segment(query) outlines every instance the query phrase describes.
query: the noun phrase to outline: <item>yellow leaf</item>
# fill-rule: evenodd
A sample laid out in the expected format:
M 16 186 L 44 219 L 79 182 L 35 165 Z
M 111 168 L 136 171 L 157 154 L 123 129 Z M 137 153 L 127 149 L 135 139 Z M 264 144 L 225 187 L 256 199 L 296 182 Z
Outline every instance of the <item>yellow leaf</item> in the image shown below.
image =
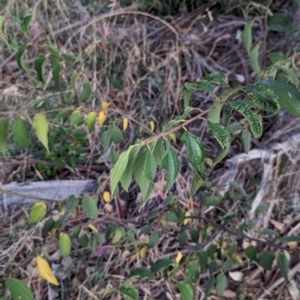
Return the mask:
M 105 122 L 107 118 L 107 116 L 105 112 L 104 111 L 100 111 L 98 118 L 98 122 L 99 126 L 102 126 Z
M 55 276 L 54 275 L 50 266 L 46 260 L 39 256 L 38 255 L 36 259 L 37 261 L 37 265 L 39 276 L 43 279 L 44 279 L 50 283 L 54 284 L 55 285 L 59 285 L 59 284 Z
M 109 104 L 108 102 L 104 101 L 102 104 L 102 109 L 103 111 L 107 111 Z
M 111 198 L 111 196 L 109 192 L 107 191 L 105 191 L 103 195 L 103 198 L 105 202 L 110 202 Z
M 28 224 L 34 224 L 36 223 L 45 216 L 47 211 L 47 207 L 45 203 L 41 201 L 42 202 L 39 202 L 35 203 L 31 209 Z
M 125 131 L 126 130 L 128 126 L 128 122 L 129 122 L 127 117 L 123 117 L 123 131 Z
M 141 248 L 139 252 L 140 258 L 143 259 L 146 257 L 147 249 L 147 247 L 145 246 Z
M 183 222 L 184 225 L 187 225 L 189 223 L 190 219 L 191 218 L 185 218 Z M 185 217 L 190 217 L 191 215 L 191 214 L 188 210 L 185 214 Z
M 51 236 L 54 237 L 58 229 L 59 228 L 52 228 L 51 231 Z
M 151 132 L 152 130 L 152 133 L 155 129 L 155 123 L 153 120 L 149 122 Z
M 98 232 L 98 230 L 93 224 L 89 224 L 88 227 L 94 232 Z
M 122 237 L 122 231 L 120 229 L 116 229 L 114 236 L 111 242 L 112 244 L 116 244 L 119 243 Z
M 182 259 L 183 256 L 181 252 L 179 251 L 176 258 L 175 259 L 176 263 L 178 263 L 179 264 Z

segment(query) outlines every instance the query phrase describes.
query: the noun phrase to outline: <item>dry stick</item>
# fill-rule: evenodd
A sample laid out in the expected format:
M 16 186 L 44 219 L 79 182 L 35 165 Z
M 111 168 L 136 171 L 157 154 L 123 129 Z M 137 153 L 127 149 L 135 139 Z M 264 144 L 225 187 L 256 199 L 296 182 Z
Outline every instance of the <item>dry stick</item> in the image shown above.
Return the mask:
M 20 193 L 7 190 L 0 188 L 0 194 L 6 194 L 20 197 L 25 198 L 33 199 L 33 200 L 49 202 L 56 203 L 62 202 L 61 200 L 57 200 L 45 198 L 38 197 L 30 195 L 28 195 Z
M 272 242 L 264 241 L 261 240 L 256 238 L 250 237 L 246 235 L 237 233 L 220 224 L 216 223 L 216 222 L 205 217 L 200 216 L 190 216 L 185 218 L 198 219 L 200 219 L 206 221 L 206 222 L 211 224 L 215 227 L 219 228 L 229 233 L 230 234 L 243 239 L 248 239 L 255 242 L 269 246 L 271 246 L 278 249 L 284 250 L 288 250 L 291 252 L 295 252 L 295 250 L 289 249 L 286 247 L 278 245 Z
M 137 5 L 134 5 L 130 6 L 115 12 L 106 13 L 101 16 L 102 17 L 97 18 L 93 21 L 85 20 L 78 21 L 74 23 L 62 28 L 57 30 L 58 31 L 53 32 L 54 37 L 55 36 L 61 33 L 75 29 L 77 27 L 87 24 L 88 27 L 90 25 L 88 24 L 92 24 L 96 21 L 115 16 L 116 15 L 120 15 L 124 13 L 129 10 L 137 9 L 138 7 Z M 4 61 L 0 63 L 0 69 L 1 69 L 9 63 L 9 61 L 13 59 L 16 54 L 16 51 L 11 54 Z M 43 30 L 37 37 L 36 37 L 34 42 L 38 41 L 41 35 L 45 33 Z M 43 37 L 42 41 L 46 39 L 44 38 Z
M 258 300 L 262 300 L 265 297 L 271 293 L 271 291 L 278 287 L 281 284 L 286 280 L 282 277 L 281 277 L 270 286 L 262 295 L 258 297 Z M 300 266 L 300 262 L 292 268 L 288 273 L 288 278 L 292 278 L 299 270 Z

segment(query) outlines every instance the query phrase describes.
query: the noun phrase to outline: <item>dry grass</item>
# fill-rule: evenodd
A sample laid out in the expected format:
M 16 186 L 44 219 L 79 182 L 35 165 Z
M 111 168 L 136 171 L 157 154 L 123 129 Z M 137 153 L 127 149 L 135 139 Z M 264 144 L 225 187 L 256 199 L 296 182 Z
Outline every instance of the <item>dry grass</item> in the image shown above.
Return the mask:
M 85 112 L 99 109 L 102 101 L 110 101 L 109 118 L 119 124 L 122 115 L 129 116 L 132 126 L 126 139 L 119 147 L 118 151 L 124 150 L 139 134 L 140 126 L 148 127 L 148 121 L 155 120 L 158 133 L 168 120 L 182 111 L 180 88 L 183 82 L 196 80 L 211 72 L 223 72 L 229 77 L 231 85 L 246 85 L 254 81 L 255 76 L 249 67 L 246 51 L 238 37 L 246 22 L 241 12 L 239 3 L 233 12 L 212 16 L 209 6 L 204 6 L 191 13 L 170 20 L 137 11 L 137 5 L 122 11 L 118 2 L 104 1 L 94 1 L 86 7 L 78 1 L 57 0 L 25 1 L 12 0 L 0 14 L 6 15 L 8 33 L 17 32 L 17 26 L 13 21 L 14 17 L 22 18 L 30 13 L 34 15 L 31 31 L 24 35 L 17 34 L 16 39 L 19 43 L 31 40 L 32 44 L 26 55 L 25 62 L 30 68 L 36 55 L 45 52 L 44 43 L 54 44 L 61 50 L 83 58 L 76 63 L 75 70 L 81 73 L 80 83 L 91 82 L 93 89 L 93 95 L 88 103 L 79 103 L 74 100 L 76 92 L 68 87 L 71 73 L 65 65 L 62 74 L 63 95 L 53 92 L 50 68 L 46 68 L 47 82 L 37 90 L 23 73 L 18 70 L 15 60 L 8 45 L 1 35 L 0 62 L 0 86 L 2 90 L 15 86 L 13 95 L 4 96 L 1 105 L 0 117 L 15 117 L 21 115 L 28 119 L 38 110 L 34 100 L 43 99 L 49 112 L 65 109 L 73 110 L 81 104 Z M 98 299 L 108 287 L 117 287 L 127 279 L 130 272 L 136 267 L 152 265 L 157 259 L 170 256 L 173 260 L 179 249 L 187 257 L 174 278 L 181 281 L 184 277 L 184 270 L 199 256 L 190 237 L 184 245 L 180 246 L 178 241 L 179 225 L 162 229 L 161 222 L 169 208 L 162 204 L 161 194 L 164 184 L 164 173 L 157 174 L 157 186 L 152 198 L 142 212 L 138 211 L 139 198 L 138 191 L 133 183 L 128 194 L 124 192 L 108 206 L 99 200 L 99 218 L 93 223 L 104 237 L 108 227 L 114 225 L 130 228 L 134 231 L 136 241 L 130 243 L 125 241 L 116 247 L 105 241 L 94 254 L 75 243 L 70 258 L 61 258 L 56 239 L 42 231 L 43 222 L 31 228 L 27 228 L 28 210 L 22 207 L 16 207 L 2 214 L 0 234 L 0 278 L 10 276 L 21 278 L 31 287 L 36 299 Z M 250 199 L 254 198 L 260 188 L 262 170 L 257 168 L 258 160 L 240 167 L 235 178 L 245 189 L 250 198 L 240 195 L 236 201 L 229 199 L 220 205 L 232 219 L 229 228 L 234 231 L 249 221 L 247 206 L 251 208 Z M 96 158 L 104 152 L 98 134 L 88 137 L 86 161 L 72 169 L 64 165 L 64 170 L 55 174 L 54 178 L 101 178 L 107 183 L 110 166 L 109 162 L 95 163 Z M 18 153 L 10 146 L 11 155 L 2 161 L 1 182 L 22 181 L 29 179 L 40 180 L 41 176 L 35 166 L 39 161 L 45 163 L 43 155 L 28 153 Z M 238 269 L 245 274 L 244 286 L 248 293 L 258 297 L 266 289 L 279 295 L 277 299 L 289 299 L 288 290 L 282 282 L 271 290 L 272 283 L 282 276 L 277 273 L 263 274 L 254 266 L 248 267 L 244 256 L 244 265 Z M 272 165 L 275 174 L 276 190 L 272 185 L 272 198 L 261 204 L 270 204 L 276 198 L 287 198 L 298 182 L 291 181 L 297 171 L 298 153 L 287 156 L 282 154 L 275 165 L 283 164 L 280 172 Z M 176 206 L 191 210 L 194 216 L 204 214 L 210 221 L 218 219 L 219 213 L 216 209 L 203 210 L 197 195 L 193 201 L 188 197 L 191 181 L 191 170 L 183 162 L 182 174 L 177 179 L 173 191 L 177 198 Z M 139 289 L 140 299 L 179 299 L 179 292 L 174 281 L 165 281 L 159 273 L 154 279 L 144 280 L 133 279 L 132 284 Z M 292 50 L 287 41 L 290 37 L 280 41 L 265 30 L 264 17 L 254 24 L 254 43 L 262 39 L 268 42 L 260 51 L 261 65 L 269 65 L 268 54 L 272 51 L 282 51 L 289 56 Z M 266 119 L 265 126 L 270 129 L 261 141 L 262 148 L 269 148 L 300 125 L 283 117 Z M 217 227 L 212 223 L 194 220 L 189 225 L 200 230 L 206 223 L 210 231 L 202 246 L 207 249 L 213 240 L 227 239 L 237 244 L 237 253 L 242 253 L 247 240 L 233 237 L 223 228 Z M 37 278 L 35 256 L 45 254 L 57 276 L 64 284 L 57 289 Z M 295 226 L 294 215 L 288 208 L 286 202 L 281 200 L 273 210 L 269 210 L 269 217 L 285 225 L 282 234 L 288 233 L 288 227 Z M 205 123 L 193 123 L 190 130 L 204 139 L 208 156 L 213 158 L 219 153 L 216 144 L 205 135 Z M 91 234 L 88 228 L 89 219 L 80 214 L 70 216 L 64 227 L 64 232 L 71 234 L 78 223 L 82 226 L 82 233 Z M 141 259 L 136 252 L 156 229 L 161 233 L 159 243 L 148 251 L 145 259 Z M 197 94 L 192 98 L 191 105 L 205 109 L 210 107 L 212 99 L 203 94 Z M 227 164 L 209 173 L 218 182 L 223 182 L 227 177 Z M 209 272 L 201 272 L 197 289 L 198 299 L 202 299 Z M 139 238 L 138 231 L 147 223 L 152 212 L 156 215 L 151 231 Z M 234 291 L 241 285 L 230 279 L 226 294 L 228 299 L 235 297 Z M 236 138 L 229 158 L 243 151 L 242 147 Z M 276 4 L 284 11 L 290 9 L 291 2 L 277 0 Z M 122 299 L 116 293 L 104 299 Z M 245 234 L 256 237 L 250 229 L 245 227 Z M 236 189 L 230 188 L 230 195 L 238 197 Z M 57 218 L 60 213 L 56 206 L 52 213 Z M 50 124 L 54 128 L 60 126 L 53 119 Z M 283 119 L 281 130 L 275 127 Z M 178 151 L 184 154 L 184 150 L 178 144 Z M 291 161 L 294 169 L 289 173 Z M 104 186 L 100 186 L 97 195 L 101 192 Z M 293 280 L 299 282 L 296 274 Z M 260 148 L 253 141 L 253 146 Z M 264 226 L 271 226 L 267 221 Z

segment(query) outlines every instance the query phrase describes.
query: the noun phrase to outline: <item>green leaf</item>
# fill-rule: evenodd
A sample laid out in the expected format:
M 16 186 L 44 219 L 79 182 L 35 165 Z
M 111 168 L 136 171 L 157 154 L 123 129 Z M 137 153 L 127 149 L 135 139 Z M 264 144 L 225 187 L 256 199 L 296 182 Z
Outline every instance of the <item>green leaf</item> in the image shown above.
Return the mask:
M 163 269 L 168 268 L 171 263 L 171 260 L 168 258 L 161 258 L 163 259 L 158 259 L 158 260 L 154 262 L 150 269 L 154 274 L 158 273 L 159 271 Z
M 294 85 L 297 88 L 299 84 L 299 80 L 298 76 L 296 72 L 290 68 L 286 66 L 282 66 L 278 64 L 275 64 L 273 67 L 280 70 L 284 72 L 288 75 L 288 81 Z
M 51 219 L 46 220 L 43 227 L 43 231 L 47 232 L 47 233 L 51 231 L 53 229 L 55 222 L 53 218 L 49 218 Z
M 78 242 L 79 240 L 79 245 L 84 248 L 85 246 L 86 248 L 89 242 L 89 239 L 87 235 L 85 234 L 84 234 L 80 236 Z
M 111 129 L 111 140 L 115 143 L 117 144 L 118 143 L 122 140 L 122 132 L 118 126 L 114 125 L 113 125 Z
M 272 270 L 273 259 L 273 255 L 270 251 L 266 250 L 263 250 L 259 255 L 259 265 L 263 267 L 265 270 L 270 271 Z
M 71 234 L 71 239 L 77 239 L 81 231 L 81 227 L 79 224 L 73 231 L 72 236 Z
M 119 243 L 121 240 L 123 236 L 121 228 L 117 228 L 111 241 L 111 244 L 115 245 Z
M 251 262 L 255 262 L 257 259 L 257 253 L 256 249 L 253 245 L 249 245 L 245 250 L 245 253 L 247 257 L 250 261 Z
M 66 63 L 66 67 L 71 70 L 73 70 L 73 66 L 75 61 L 75 58 L 71 55 L 67 53 L 62 53 L 62 56 L 63 58 Z
M 48 138 L 49 124 L 46 118 L 42 113 L 39 113 L 35 115 L 33 119 L 33 127 L 35 131 L 36 135 L 38 139 L 43 145 L 47 150 L 49 153 L 48 142 Z
M 119 291 L 124 297 L 125 295 L 126 300 L 138 300 L 139 298 L 139 293 L 137 289 L 132 286 L 128 284 L 122 284 L 119 289 Z
M 178 237 L 179 242 L 179 246 L 182 247 L 183 247 L 188 237 L 186 232 L 184 231 L 180 233 Z
M 0 117 L 0 152 L 5 156 L 7 144 L 8 137 L 9 121 L 10 120 L 6 119 Z
M 80 93 L 80 98 L 82 102 L 86 102 L 88 100 L 92 93 L 92 89 L 90 83 L 85 83 L 84 82 L 83 87 L 81 94 Z
M 176 213 L 172 211 L 167 211 L 166 214 L 166 218 L 169 222 L 173 222 L 178 223 L 179 221 L 179 219 Z
M 255 138 L 259 138 L 262 134 L 262 121 L 260 116 L 256 114 L 250 109 L 251 105 L 249 101 L 237 100 L 238 101 L 233 101 L 229 102 L 229 105 L 240 113 L 246 118 L 249 123 L 252 133 Z
M 165 157 L 162 162 L 162 167 L 166 170 L 167 174 L 167 181 L 165 189 L 166 194 L 167 193 L 173 184 L 178 174 L 179 170 L 179 160 L 177 155 L 173 147 L 169 145 L 169 147 L 167 147 L 167 153 Z
M 12 300 L 34 300 L 33 293 L 32 295 L 31 291 L 27 285 L 22 281 L 18 279 L 14 278 L 9 278 L 5 280 L 5 286 L 7 286 L 11 293 Z
M 207 75 L 203 78 L 203 79 L 210 83 L 210 84 L 222 87 L 229 87 L 228 81 L 228 77 L 225 75 L 221 73 L 211 73 Z
M 131 145 L 126 151 L 122 152 L 113 168 L 110 173 L 110 179 L 111 193 L 114 194 L 117 188 L 118 183 L 122 177 L 128 165 L 129 156 L 131 151 L 138 146 L 136 145 Z
M 149 241 L 147 246 L 149 247 L 147 248 L 151 248 L 153 247 L 158 243 L 160 236 L 161 236 L 159 232 L 155 231 L 156 232 L 152 232 L 149 238 Z
M 87 216 L 92 218 L 95 220 L 97 219 L 98 215 L 97 199 L 92 197 L 90 197 L 82 200 L 82 207 L 83 211 Z
M 191 229 L 190 236 L 191 234 L 191 239 L 194 243 L 198 243 L 199 241 L 200 234 L 199 229 Z
M 218 206 L 221 202 L 223 199 L 221 195 L 217 196 L 211 195 L 207 197 L 204 197 L 203 201 L 204 205 L 209 206 Z
M 21 118 L 19 117 L 15 119 L 12 124 L 12 136 L 14 141 L 16 145 L 19 150 L 22 150 L 26 148 L 30 145 L 31 142 L 29 132 L 27 125 L 27 123 Z
M 75 110 L 71 113 L 69 120 L 70 124 L 71 127 L 78 126 L 82 125 L 84 121 L 83 116 L 82 118 L 80 110 L 77 109 Z
M 65 258 L 69 256 L 71 249 L 71 241 L 70 236 L 62 232 L 60 234 L 59 240 L 59 244 L 60 250 L 62 254 Z
M 261 110 L 269 112 L 273 114 L 277 112 L 280 108 L 278 101 L 278 97 L 271 88 L 267 87 L 267 86 L 260 83 L 257 83 L 252 85 L 248 85 L 245 90 L 248 95 L 249 95 L 256 106 Z
M 46 204 L 42 201 L 34 204 L 30 211 L 30 214 L 28 222 L 29 226 L 30 224 L 34 224 L 36 223 L 44 217 L 46 217 L 45 216 L 47 212 L 47 208 Z
M 185 87 L 183 87 L 182 90 L 184 102 L 184 107 L 185 109 L 188 105 L 189 106 L 190 99 L 193 93 L 194 92 L 189 90 Z
M 202 272 L 206 270 L 207 268 L 208 259 L 208 255 L 206 250 L 202 250 L 204 251 L 201 251 L 199 257 L 201 270 Z
M 268 21 L 268 26 L 270 30 L 278 32 L 289 32 L 293 31 L 293 27 L 292 25 L 285 16 L 281 13 L 274 13 L 270 18 Z
M 225 271 L 232 269 L 234 267 L 235 267 L 239 265 L 239 263 L 236 259 L 232 258 L 228 258 L 222 265 L 222 269 Z
M 213 275 L 211 275 L 208 280 L 206 284 L 205 293 L 205 295 L 204 300 L 205 298 L 206 300 L 209 295 L 215 284 L 215 279 Z
M 251 134 L 249 130 L 248 129 L 244 129 L 243 131 L 242 129 L 241 136 L 241 140 L 243 147 L 244 151 L 247 153 L 249 152 L 251 145 Z
M 1 15 L 0 16 L 0 30 L 4 36 L 7 36 L 7 33 L 5 25 L 5 17 Z
M 145 163 L 148 150 L 149 152 L 148 148 L 144 147 L 142 148 L 141 148 L 137 157 L 135 161 L 133 170 L 133 174 L 138 185 L 141 191 L 142 196 L 143 198 L 143 202 L 140 207 L 140 209 L 144 206 L 155 186 L 154 185 L 153 181 L 150 180 L 145 177 L 144 173 Z
M 26 16 L 20 24 L 20 27 L 23 32 L 27 32 L 30 28 L 31 24 L 32 15 L 27 15 L 29 16 Z
M 132 271 L 131 272 L 129 277 L 138 276 L 144 278 L 152 278 L 154 277 L 154 273 L 149 269 L 146 267 L 139 267 L 137 268 Z
M 282 275 L 287 283 L 289 281 L 288 277 L 289 265 L 286 255 L 283 253 L 279 253 L 277 257 L 277 264 L 279 268 L 281 271 Z
M 132 149 L 129 155 L 128 162 L 128 166 L 125 170 L 121 178 L 120 177 L 120 181 L 124 189 L 125 189 L 127 192 L 132 180 L 133 167 L 134 168 L 136 160 L 138 156 L 139 152 L 141 148 L 140 147 L 136 147 Z
M 271 62 L 273 65 L 280 61 L 285 60 L 288 58 L 281 52 L 273 52 L 268 55 L 270 56 L 268 56 L 271 61 Z
M 232 113 L 232 108 L 228 105 L 227 104 L 224 108 L 223 113 L 223 123 L 224 127 L 227 127 L 228 125 L 228 123 L 230 119 L 230 117 Z
M 300 117 L 300 94 L 296 87 L 285 80 L 284 79 L 280 80 L 274 80 L 271 78 L 267 78 L 262 81 L 262 85 L 263 84 L 269 87 L 277 94 L 280 107 L 296 117 Z
M 212 109 L 208 112 L 207 117 L 208 117 L 208 121 L 212 123 L 220 123 L 220 114 L 223 107 L 224 103 L 218 103 L 214 105 Z
M 89 134 L 90 133 L 94 130 L 96 121 L 96 113 L 93 111 L 89 113 L 86 118 L 86 123 L 88 130 Z
M 217 294 L 218 296 L 222 296 L 227 286 L 227 279 L 225 274 L 221 273 L 216 277 L 216 288 Z
M 72 74 L 70 82 L 72 87 L 75 89 L 76 88 L 76 84 L 79 77 L 80 77 L 80 73 L 76 73 L 76 72 Z
M 248 55 L 250 55 L 250 53 L 252 46 L 252 28 L 253 24 L 256 19 L 257 18 L 254 18 L 246 23 L 245 26 L 244 31 L 242 33 L 241 38 L 244 45 L 247 51 Z
M 253 71 L 257 73 L 257 74 L 261 72 L 261 71 L 258 60 L 259 54 L 260 43 L 259 43 L 250 51 L 249 58 L 249 64 L 253 70 Z
M 70 195 L 66 201 L 65 210 L 63 218 L 67 218 L 67 216 L 73 212 L 78 205 L 79 204 L 79 200 L 77 196 L 72 195 L 71 196 Z
M 165 125 L 163 127 L 162 132 L 166 132 L 170 130 L 170 129 L 176 125 L 185 121 L 186 119 L 194 109 L 193 107 L 188 106 L 186 107 L 185 108 L 184 113 L 180 116 L 175 117 L 174 119 L 170 121 Z
M 156 170 L 157 166 L 154 158 L 150 150 L 148 150 L 146 156 L 143 172 L 143 174 L 148 180 L 153 181 L 156 173 Z
M 300 241 L 300 237 L 299 235 L 297 236 L 293 236 L 279 237 L 277 240 L 283 243 L 288 243 L 294 241 Z
M 60 65 L 60 54 L 59 50 L 55 47 L 51 45 L 48 45 L 48 47 L 51 53 L 50 56 L 51 65 L 52 69 L 52 74 L 54 82 L 55 89 L 59 91 L 61 90 L 60 79 L 61 66 Z
M 177 286 L 180 292 L 182 299 L 187 300 L 193 300 L 194 298 L 194 293 L 193 289 L 191 285 L 185 282 L 182 282 L 178 281 L 177 284 Z
M 139 236 L 146 233 L 152 229 L 152 225 L 146 225 L 144 226 L 143 226 L 139 232 Z
M 194 172 L 192 180 L 191 188 L 190 193 L 190 197 L 193 197 L 194 195 L 198 190 L 201 186 L 204 181 L 203 180 L 198 174 L 199 173 Z
M 191 83 L 188 82 L 184 83 L 184 87 L 189 91 L 192 92 L 203 91 L 209 93 L 213 93 L 213 88 L 207 80 L 201 80 L 199 81 L 198 81 Z
M 188 283 L 192 286 L 199 278 L 200 273 L 199 270 L 199 262 L 196 260 L 191 260 L 189 263 L 188 269 L 185 268 L 185 276 L 187 283 Z
M 45 65 L 45 61 L 46 59 L 44 55 L 40 55 L 36 57 L 34 61 L 34 68 L 37 73 L 37 77 L 39 81 L 44 82 Z
M 166 154 L 165 143 L 164 139 L 161 138 L 154 142 L 150 144 L 151 149 L 152 153 L 153 156 L 157 165 L 161 165 L 162 162 Z
M 208 121 L 207 124 L 207 132 L 215 137 L 222 148 L 223 150 L 221 153 L 217 158 L 215 162 L 215 164 L 219 163 L 228 153 L 230 148 L 231 142 L 231 137 L 229 132 L 223 125 L 216 123 L 212 123 Z
M 210 274 L 213 275 L 216 271 L 217 273 L 218 268 L 218 264 L 217 264 L 216 260 L 213 260 L 209 262 L 208 267 Z
M 205 152 L 203 143 L 197 136 L 186 131 L 185 131 L 181 137 L 181 142 L 186 145 L 187 149 L 187 159 L 191 164 L 199 175 L 201 175 L 201 165 L 203 162 L 205 158 Z
M 16 59 L 17 63 L 21 70 L 28 74 L 29 72 L 29 70 L 24 63 L 24 54 L 27 48 L 27 44 L 23 44 L 19 46 L 16 53 Z

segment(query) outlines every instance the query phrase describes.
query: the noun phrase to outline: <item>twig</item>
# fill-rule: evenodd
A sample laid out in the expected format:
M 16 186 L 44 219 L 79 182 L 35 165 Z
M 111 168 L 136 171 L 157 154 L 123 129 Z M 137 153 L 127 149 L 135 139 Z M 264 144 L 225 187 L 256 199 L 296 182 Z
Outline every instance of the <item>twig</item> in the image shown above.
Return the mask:
M 278 287 L 278 286 L 284 282 L 284 278 L 282 277 L 276 281 L 261 295 L 257 298 L 258 300 L 263 299 L 268 295 L 272 292 L 271 291 Z M 300 266 L 300 262 L 292 268 L 288 273 L 288 278 L 292 278 L 299 270 Z

